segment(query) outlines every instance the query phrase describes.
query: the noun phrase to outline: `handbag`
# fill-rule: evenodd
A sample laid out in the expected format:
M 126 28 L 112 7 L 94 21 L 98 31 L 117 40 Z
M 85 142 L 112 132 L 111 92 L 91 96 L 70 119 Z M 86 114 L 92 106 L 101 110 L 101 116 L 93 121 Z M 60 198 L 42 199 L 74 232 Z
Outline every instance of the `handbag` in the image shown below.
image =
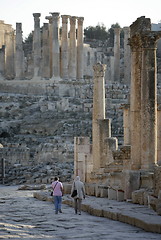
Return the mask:
M 78 190 L 74 189 L 72 193 L 71 196 L 71 197 L 75 197 L 77 195 L 77 191 Z M 74 188 L 75 188 L 75 181 L 74 183 Z
M 57 181 L 54 187 L 52 192 L 51 190 L 51 194 L 49 195 L 53 196 L 53 192 L 58 182 Z

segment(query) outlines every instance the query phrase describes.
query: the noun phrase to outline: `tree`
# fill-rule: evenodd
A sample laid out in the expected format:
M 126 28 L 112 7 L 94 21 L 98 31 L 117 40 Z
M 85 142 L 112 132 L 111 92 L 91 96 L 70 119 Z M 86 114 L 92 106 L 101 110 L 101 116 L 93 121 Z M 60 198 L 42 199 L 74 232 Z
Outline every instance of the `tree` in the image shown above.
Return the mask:
M 98 25 L 94 27 L 92 26 L 90 26 L 84 29 L 84 34 L 86 39 L 93 40 L 93 39 L 100 40 L 106 40 L 107 38 L 107 32 L 106 28 L 104 24 L 98 24 Z

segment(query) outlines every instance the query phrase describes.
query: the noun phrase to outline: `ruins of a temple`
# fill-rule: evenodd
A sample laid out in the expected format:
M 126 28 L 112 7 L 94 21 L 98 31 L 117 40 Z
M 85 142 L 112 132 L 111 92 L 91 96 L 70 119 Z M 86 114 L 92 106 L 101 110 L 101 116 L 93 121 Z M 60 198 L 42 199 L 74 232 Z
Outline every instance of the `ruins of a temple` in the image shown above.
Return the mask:
M 160 167 L 161 161 L 160 147 L 161 143 L 160 130 L 160 105 L 161 55 L 156 48 L 161 34 L 158 30 L 152 31 L 150 19 L 143 17 L 138 18 L 130 27 L 114 28 L 114 46 L 105 48 L 101 47 L 93 48 L 83 42 L 83 17 L 70 16 L 53 13 L 46 17 L 49 22 L 40 27 L 40 13 L 33 13 L 34 25 L 32 51 L 26 53 L 23 48 L 22 23 L 16 23 L 16 32 L 10 25 L 0 21 L 0 94 L 1 101 L 0 114 L 1 118 L 0 127 L 0 149 L 1 159 L 5 160 L 6 174 L 8 183 L 50 183 L 52 175 L 60 175 L 63 181 L 70 181 L 74 170 L 74 174 L 79 174 L 86 183 L 87 194 L 122 201 L 132 199 L 133 203 L 148 204 L 152 202 L 159 213 L 161 197 L 161 171 Z M 120 46 L 120 30 L 124 31 L 124 47 Z

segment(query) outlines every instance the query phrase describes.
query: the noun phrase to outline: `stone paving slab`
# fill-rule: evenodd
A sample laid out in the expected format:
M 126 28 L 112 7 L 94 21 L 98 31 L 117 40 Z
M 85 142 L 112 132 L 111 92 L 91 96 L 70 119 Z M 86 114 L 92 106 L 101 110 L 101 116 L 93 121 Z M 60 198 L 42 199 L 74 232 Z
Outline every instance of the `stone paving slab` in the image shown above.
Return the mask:
M 104 217 L 93 216 L 86 212 L 82 212 L 82 215 L 74 215 L 74 208 L 72 208 L 66 204 L 62 204 L 62 209 L 63 213 L 55 215 L 54 206 L 51 198 L 49 192 L 33 190 L 18 190 L 18 186 L 0 186 L 0 239 L 22 239 L 29 240 L 34 239 L 38 240 L 41 239 L 45 240 L 49 239 L 56 240 L 69 240 L 73 239 L 90 240 L 127 240 L 146 239 L 161 240 L 161 235 L 157 233 L 147 232 L 137 227 L 117 221 L 112 220 Z M 98 208 L 98 213 L 102 212 L 101 208 L 104 206 L 104 202 L 102 198 L 98 203 L 96 198 L 86 196 L 88 197 L 83 202 L 83 207 L 86 203 L 88 207 L 90 202 L 91 204 L 89 208 L 101 206 L 100 211 Z M 63 201 L 69 201 L 72 205 L 72 199 L 67 195 L 63 196 Z M 33 197 L 33 194 L 39 194 L 42 196 L 42 201 Z
M 146 206 L 124 202 L 120 202 L 113 200 L 109 200 L 106 198 L 99 198 L 95 197 L 87 196 L 85 200 L 83 200 L 82 206 L 82 210 L 87 212 L 93 215 L 101 217 L 105 217 L 110 219 L 115 220 L 133 225 L 143 229 L 146 231 L 152 232 L 161 233 L 161 216 L 157 215 L 157 213 L 151 209 L 150 209 Z M 67 204 L 71 206 L 73 205 L 73 201 L 70 196 L 64 196 L 63 199 L 64 197 L 63 203 Z

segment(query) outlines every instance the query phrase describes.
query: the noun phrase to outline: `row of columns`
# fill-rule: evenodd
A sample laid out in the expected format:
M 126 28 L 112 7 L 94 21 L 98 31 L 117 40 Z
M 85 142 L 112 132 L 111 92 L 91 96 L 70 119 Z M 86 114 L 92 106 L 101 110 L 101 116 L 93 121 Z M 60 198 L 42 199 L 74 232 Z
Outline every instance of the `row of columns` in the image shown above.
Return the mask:
M 145 22 L 144 26 L 151 26 L 150 22 L 149 24 L 150 19 L 145 19 L 145 17 L 141 17 L 141 19 L 138 19 L 135 23 L 131 25 L 131 32 L 130 45 L 132 54 L 131 67 L 132 65 L 131 78 L 131 84 L 130 107 L 130 134 L 131 138 L 130 142 L 131 146 L 131 154 L 132 168 L 133 170 L 142 169 L 150 169 L 154 167 L 157 162 L 157 81 L 156 76 L 157 71 L 156 64 L 156 49 L 157 41 L 161 36 L 161 32 L 155 32 L 149 31 L 149 27 L 146 31 L 140 31 L 136 32 L 136 27 L 139 26 L 138 22 L 142 21 Z
M 131 77 L 131 56 L 131 52 L 130 47 L 128 44 L 128 40 L 130 36 L 130 29 L 129 27 L 125 27 L 123 28 L 124 34 L 124 76 L 123 83 L 129 85 Z M 120 66 L 121 68 L 120 59 L 120 28 L 114 28 L 114 52 L 113 73 L 111 77 L 112 81 L 115 82 L 120 82 Z
M 51 13 L 51 16 L 46 17 L 49 21 L 48 29 L 46 24 L 44 24 L 43 29 L 43 46 L 45 58 L 47 58 L 48 64 L 50 70 L 45 71 L 48 78 L 50 73 L 50 77 L 54 79 L 70 79 L 74 80 L 79 79 L 83 79 L 83 23 L 84 17 L 79 17 L 64 15 L 62 15 L 62 25 L 61 48 L 61 52 L 60 52 L 59 29 L 59 25 L 60 17 L 59 13 Z M 41 73 L 40 68 L 41 51 L 40 22 L 40 13 L 34 13 L 34 34 L 33 43 L 34 65 L 34 77 L 39 77 Z M 68 41 L 68 20 L 70 20 L 70 37 Z M 78 22 L 77 39 L 76 38 L 76 21 Z M 45 62 L 43 62 L 43 70 L 44 66 Z M 46 47 L 49 46 L 49 49 Z

